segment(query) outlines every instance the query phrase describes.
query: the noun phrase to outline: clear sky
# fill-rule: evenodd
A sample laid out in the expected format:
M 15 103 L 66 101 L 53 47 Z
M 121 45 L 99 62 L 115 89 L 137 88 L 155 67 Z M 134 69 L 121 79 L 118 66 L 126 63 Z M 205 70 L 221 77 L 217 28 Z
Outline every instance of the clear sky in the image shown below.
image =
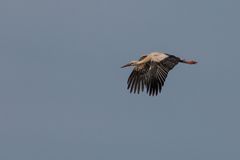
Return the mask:
M 240 1 L 234 0 L 108 0 L 1 0 L 0 5 L 0 151 L 0 160 L 147 160 L 204 160 L 213 160 L 240 159 L 240 130 L 239 126 L 240 118 L 239 90 L 240 74 L 239 69 L 240 23 L 239 19 L 240 11 Z M 200 61 L 197 65 L 188 65 L 180 64 L 170 72 L 161 94 L 156 97 L 150 97 L 144 93 L 137 95 L 130 94 L 126 87 L 127 79 L 132 69 L 121 69 L 120 66 L 134 59 L 138 59 L 141 54 L 153 51 L 163 51 L 180 57 Z

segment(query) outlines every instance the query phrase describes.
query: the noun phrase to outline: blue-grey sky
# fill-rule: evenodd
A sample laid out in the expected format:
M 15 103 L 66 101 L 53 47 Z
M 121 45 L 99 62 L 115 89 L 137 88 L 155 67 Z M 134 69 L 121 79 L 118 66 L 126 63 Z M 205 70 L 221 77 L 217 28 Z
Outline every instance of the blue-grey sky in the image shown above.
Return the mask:
M 0 142 L 0 159 L 5 160 L 131 160 L 177 160 L 213 160 L 240 159 L 240 130 L 239 126 L 240 118 L 239 97 L 240 83 L 239 61 L 240 31 L 239 10 L 240 2 L 236 0 L 134 0 L 45 0 L 38 1 L 27 0 L 1 0 L 0 5 Z M 138 59 L 140 55 L 153 51 L 163 51 L 181 57 L 199 61 L 198 65 L 188 65 L 180 64 L 170 72 L 161 95 L 156 97 L 149 97 L 145 93 L 138 95 L 129 94 L 126 83 L 131 70 L 119 67 L 131 60 Z

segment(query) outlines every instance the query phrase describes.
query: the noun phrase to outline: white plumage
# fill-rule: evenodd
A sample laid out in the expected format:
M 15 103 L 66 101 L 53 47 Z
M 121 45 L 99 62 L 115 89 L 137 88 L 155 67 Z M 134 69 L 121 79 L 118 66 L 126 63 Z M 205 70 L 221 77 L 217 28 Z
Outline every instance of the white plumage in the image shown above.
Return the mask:
M 164 83 L 169 71 L 175 67 L 180 61 L 180 63 L 191 64 L 196 64 L 197 62 L 192 60 L 188 61 L 172 55 L 166 53 L 158 52 L 153 52 L 149 54 L 141 56 L 139 60 L 137 61 L 132 61 L 126 65 L 122 66 L 122 68 L 130 66 L 134 66 L 133 70 L 128 79 L 128 88 L 130 91 L 130 93 L 139 93 L 145 89 L 149 95 L 150 96 L 154 96 L 161 92 Z

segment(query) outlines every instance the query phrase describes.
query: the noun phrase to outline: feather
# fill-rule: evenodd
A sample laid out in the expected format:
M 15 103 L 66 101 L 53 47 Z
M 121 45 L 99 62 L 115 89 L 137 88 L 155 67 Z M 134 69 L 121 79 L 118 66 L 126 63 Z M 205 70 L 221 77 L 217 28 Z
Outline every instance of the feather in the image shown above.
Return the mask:
M 142 61 L 136 65 L 135 66 L 129 77 L 127 82 L 128 86 L 127 87 L 130 91 L 130 93 L 139 93 L 144 91 L 144 88 L 146 88 L 146 91 L 149 96 L 155 96 L 159 94 L 157 93 L 161 93 L 163 87 L 166 79 L 170 70 L 171 70 L 181 61 L 178 57 L 171 55 L 163 53 L 158 52 L 154 52 L 148 55 L 141 56 L 138 62 Z

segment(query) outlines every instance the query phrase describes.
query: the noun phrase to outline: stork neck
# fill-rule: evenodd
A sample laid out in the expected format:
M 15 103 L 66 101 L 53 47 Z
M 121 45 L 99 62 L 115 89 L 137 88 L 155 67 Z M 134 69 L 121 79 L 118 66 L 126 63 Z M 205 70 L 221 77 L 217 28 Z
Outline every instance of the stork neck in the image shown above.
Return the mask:
M 148 56 L 146 57 L 140 61 L 137 62 L 137 66 L 138 65 L 146 63 L 152 59 Z

